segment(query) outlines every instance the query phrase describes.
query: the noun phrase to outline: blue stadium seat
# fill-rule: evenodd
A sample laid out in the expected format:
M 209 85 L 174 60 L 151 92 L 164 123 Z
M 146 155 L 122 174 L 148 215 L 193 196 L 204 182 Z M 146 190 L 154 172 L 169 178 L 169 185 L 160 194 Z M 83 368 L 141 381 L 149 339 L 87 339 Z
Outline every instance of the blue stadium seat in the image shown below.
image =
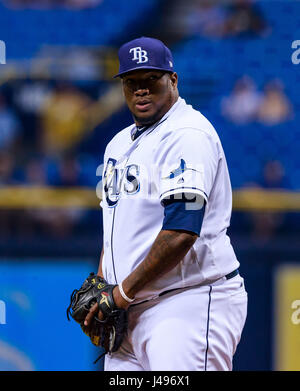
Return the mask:
M 59 45 L 69 45 L 73 44 L 82 45 L 109 45 L 115 40 L 121 40 L 123 33 L 130 24 L 144 17 L 150 9 L 156 6 L 159 0 L 146 0 L 142 1 L 134 0 L 130 0 L 130 8 L 127 0 L 111 0 L 109 1 L 104 1 L 94 8 L 72 11 L 63 8 L 51 9 L 30 9 L 14 10 L 5 7 L 1 1 L 0 6 L 0 13 L 1 39 L 4 40 L 9 50 L 9 55 L 11 59 L 28 58 L 35 56 L 42 44 Z M 18 45 L 14 44 L 16 41 Z

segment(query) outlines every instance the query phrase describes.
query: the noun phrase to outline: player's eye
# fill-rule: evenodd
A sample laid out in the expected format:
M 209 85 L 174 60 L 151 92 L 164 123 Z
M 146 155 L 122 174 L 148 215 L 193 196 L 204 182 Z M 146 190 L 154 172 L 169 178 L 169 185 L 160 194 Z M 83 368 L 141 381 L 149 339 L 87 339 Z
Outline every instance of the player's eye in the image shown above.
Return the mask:
M 153 88 L 158 80 L 165 74 L 163 72 L 161 75 L 153 74 L 144 79 L 140 79 L 136 80 L 131 78 L 125 79 L 123 79 L 124 86 L 130 91 L 134 91 L 140 88 Z
M 126 79 L 125 81 L 124 79 L 124 84 L 127 86 L 131 86 L 133 84 L 133 80 L 131 79 Z

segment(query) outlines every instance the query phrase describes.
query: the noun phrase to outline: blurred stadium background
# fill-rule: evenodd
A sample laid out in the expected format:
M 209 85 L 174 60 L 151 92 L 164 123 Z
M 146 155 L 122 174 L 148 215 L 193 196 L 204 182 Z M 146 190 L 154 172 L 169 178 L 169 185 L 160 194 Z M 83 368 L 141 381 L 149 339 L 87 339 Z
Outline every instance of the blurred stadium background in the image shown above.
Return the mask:
M 111 78 L 118 68 L 117 49 L 122 43 L 144 34 L 162 39 L 173 51 L 181 96 L 207 116 L 217 129 L 226 153 L 233 187 L 233 214 L 229 234 L 238 255 L 249 296 L 248 319 L 234 361 L 234 370 L 300 370 L 300 330 L 300 239 L 300 130 L 299 126 L 300 106 L 300 64 L 293 60 L 292 42 L 300 39 L 300 1 L 294 0 L 222 0 L 1 0 L 0 5 L 0 39 L 6 46 L 6 64 L 0 64 L 0 370 L 100 370 L 103 362 L 93 365 L 93 361 L 99 353 L 74 323 L 68 323 L 65 314 L 72 288 L 80 285 L 89 272 L 97 269 L 102 240 L 102 220 L 96 188 L 100 178 L 96 171 L 102 162 L 105 145 L 116 132 L 133 122 L 121 96 L 119 83 Z

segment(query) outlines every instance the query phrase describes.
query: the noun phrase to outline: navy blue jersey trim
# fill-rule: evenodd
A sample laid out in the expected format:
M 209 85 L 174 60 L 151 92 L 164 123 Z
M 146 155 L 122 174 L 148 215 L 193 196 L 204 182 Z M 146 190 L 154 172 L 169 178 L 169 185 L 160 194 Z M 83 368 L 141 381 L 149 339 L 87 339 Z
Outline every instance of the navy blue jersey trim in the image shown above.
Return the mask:
M 200 236 L 201 229 L 203 221 L 205 210 L 205 200 L 203 205 L 200 209 L 192 210 L 187 209 L 186 206 L 191 203 L 174 200 L 168 200 L 164 205 L 164 218 L 163 223 L 162 230 L 183 230 L 187 231 L 192 232 Z
M 135 131 L 132 135 L 132 141 L 134 141 L 136 139 L 148 129 L 151 127 L 149 126 L 140 126 L 142 127 L 136 126 L 136 130 Z
M 166 121 L 168 117 L 159 122 L 158 123 L 147 126 L 145 126 L 145 128 L 141 130 L 138 130 L 131 135 L 131 140 L 134 141 L 141 135 L 146 131 L 150 129 L 153 125 L 153 129 L 151 129 L 147 135 L 151 133 L 153 131 L 160 125 L 165 121 Z
M 211 298 L 212 286 L 210 286 L 209 295 L 208 307 L 207 316 L 207 320 L 206 337 L 206 343 L 205 360 L 205 366 L 204 370 L 207 371 L 207 361 L 209 345 L 209 328 L 210 318 L 210 314 Z

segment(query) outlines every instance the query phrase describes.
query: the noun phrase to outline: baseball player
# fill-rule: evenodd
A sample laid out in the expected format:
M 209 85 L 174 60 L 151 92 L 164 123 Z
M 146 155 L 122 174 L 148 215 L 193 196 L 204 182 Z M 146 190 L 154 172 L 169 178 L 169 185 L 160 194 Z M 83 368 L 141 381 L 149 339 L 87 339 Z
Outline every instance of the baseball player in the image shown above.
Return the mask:
M 180 97 L 177 86 L 178 79 L 170 50 L 159 40 L 143 36 L 124 44 L 119 50 L 120 69 L 117 75 L 121 80 L 125 99 L 135 122 L 118 133 L 107 145 L 104 157 L 103 192 L 103 247 L 98 272 L 108 283 L 116 285 L 112 292 L 116 306 L 128 310 L 128 331 L 119 349 L 105 358 L 105 371 L 167 370 L 203 371 L 208 370 L 232 370 L 232 360 L 241 336 L 247 314 L 247 295 L 242 277 L 239 273 L 239 263 L 226 232 L 230 222 L 232 206 L 232 191 L 225 157 L 220 140 L 214 128 L 208 120 Z M 96 303 L 85 318 L 86 328 L 96 315 L 100 320 L 102 315 Z

